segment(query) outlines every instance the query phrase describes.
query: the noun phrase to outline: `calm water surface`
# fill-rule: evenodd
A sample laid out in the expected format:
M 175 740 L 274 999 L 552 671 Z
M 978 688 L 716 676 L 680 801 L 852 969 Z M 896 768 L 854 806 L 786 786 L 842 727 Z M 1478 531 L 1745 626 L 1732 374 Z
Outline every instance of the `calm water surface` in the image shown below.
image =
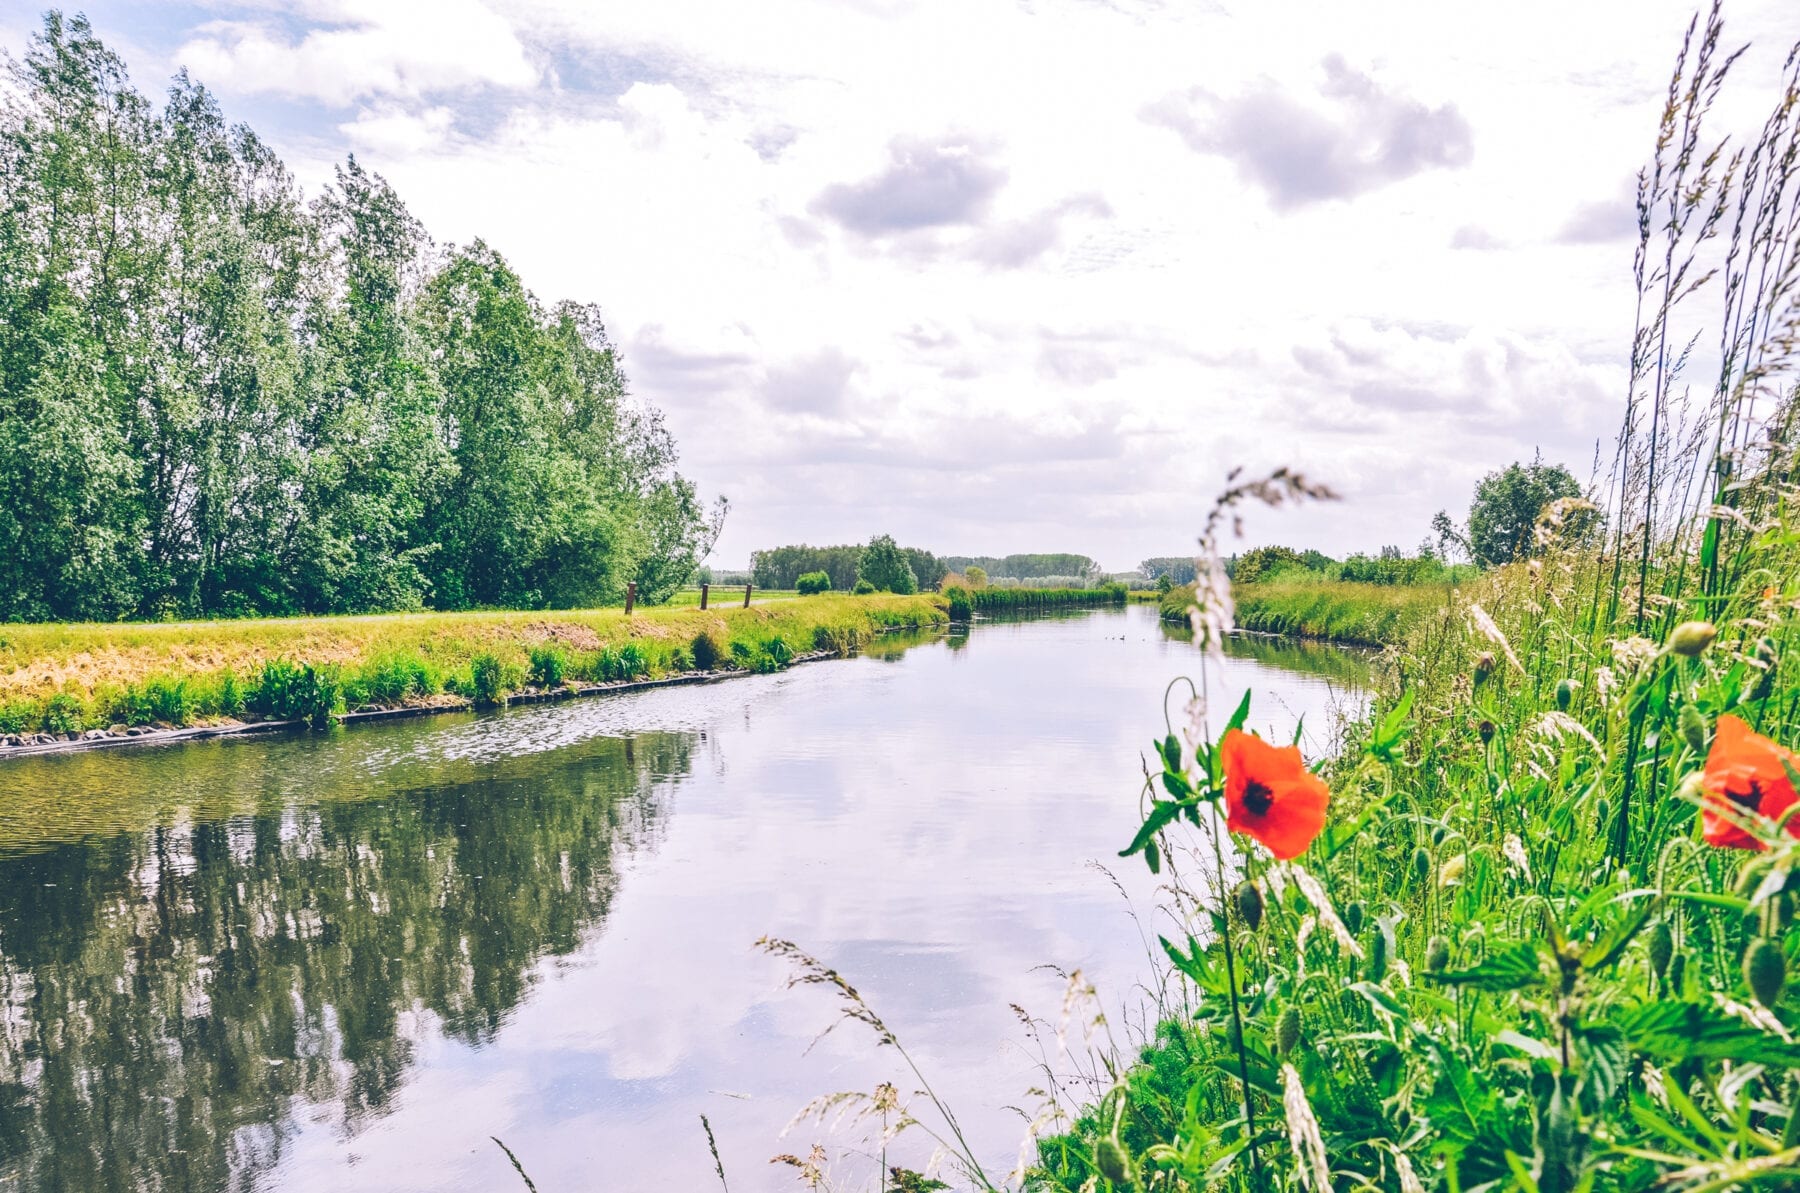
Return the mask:
M 1117 1008 L 1152 971 L 1125 897 L 1089 861 L 1110 861 L 1134 831 L 1140 752 L 1160 730 L 1162 689 L 1198 659 L 1143 606 L 880 645 L 879 653 L 765 677 L 477 717 L 462 714 L 333 733 L 0 762 L 0 1190 L 392 1190 L 520 1189 L 492 1134 L 515 1150 L 542 1192 L 716 1188 L 699 1116 L 711 1119 L 732 1190 L 796 1187 L 770 1156 L 808 1150 L 818 1130 L 780 1130 L 810 1097 L 900 1078 L 896 1057 L 847 1024 L 807 1051 L 835 1010 L 820 990 L 784 990 L 785 968 L 749 947 L 764 933 L 796 940 L 851 979 L 900 1035 L 1000 1174 L 1017 1153 L 1025 1091 L 1038 1080 L 1010 1003 L 1055 1018 L 1064 983 L 1044 966 L 1080 967 Z M 1256 690 L 1253 724 L 1290 735 L 1298 716 L 1322 730 L 1362 665 L 1342 653 L 1244 641 L 1225 671 L 1227 691 Z M 1116 872 L 1140 912 L 1155 905 L 1149 877 L 1135 859 Z

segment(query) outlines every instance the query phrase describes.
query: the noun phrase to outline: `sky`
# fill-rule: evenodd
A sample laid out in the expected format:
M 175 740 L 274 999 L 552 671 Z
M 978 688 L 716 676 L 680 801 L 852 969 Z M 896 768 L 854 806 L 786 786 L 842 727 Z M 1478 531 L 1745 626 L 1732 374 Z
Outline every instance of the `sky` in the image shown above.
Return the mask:
M 1082 0 L 612 0 L 200 0 L 105 0 L 80 7 L 152 94 L 183 66 L 277 149 L 312 195 L 347 153 L 390 180 L 440 245 L 483 239 L 507 257 L 541 299 L 600 302 L 637 397 L 663 410 L 690 478 L 733 508 L 712 561 L 741 567 L 757 547 L 861 541 L 881 532 L 946 555 L 1071 550 L 1123 571 L 1149 556 L 1186 554 L 1229 470 L 1289 466 L 1339 491 L 1340 502 L 1251 515 L 1242 545 L 1280 542 L 1339 554 L 1419 544 L 1436 509 L 1462 515 L 1481 476 L 1538 451 L 1586 479 L 1617 429 L 1632 325 L 1633 177 L 1651 150 L 1663 95 L 1692 7 L 1667 0 L 1489 5 Z M 1759 124 L 1800 21 L 1787 0 L 1727 4 L 1726 42 L 1750 44 L 1720 109 L 1734 128 Z M 17 52 L 39 18 L 35 5 L 0 2 L 0 45 Z

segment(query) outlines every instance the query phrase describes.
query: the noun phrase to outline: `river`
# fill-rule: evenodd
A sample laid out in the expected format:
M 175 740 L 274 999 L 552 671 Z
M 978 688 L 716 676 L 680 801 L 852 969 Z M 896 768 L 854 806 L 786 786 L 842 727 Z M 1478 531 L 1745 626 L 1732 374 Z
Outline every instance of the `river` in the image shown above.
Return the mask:
M 1199 657 L 1144 606 L 882 641 L 869 653 L 767 676 L 481 715 L 459 714 L 300 735 L 0 761 L 0 1190 L 521 1190 L 498 1135 L 544 1193 L 718 1188 L 701 1116 L 707 1116 L 733 1193 L 799 1186 L 771 1157 L 835 1138 L 811 1123 L 780 1131 L 811 1097 L 892 1080 L 904 1094 L 918 1085 L 860 1024 L 846 1023 L 815 1043 L 838 1009 L 821 987 L 785 988 L 789 967 L 751 947 L 764 934 L 796 941 L 853 982 L 917 1061 L 997 1177 L 1013 1164 L 1040 1071 L 1013 1004 L 1055 1023 L 1066 984 L 1053 967 L 1080 971 L 1097 986 L 1120 1045 L 1140 1035 L 1157 897 L 1141 861 L 1114 857 L 1135 830 L 1141 754 L 1162 731 L 1162 691 Z M 1328 648 L 1238 641 L 1214 691 L 1256 693 L 1252 725 L 1288 738 L 1298 718 L 1317 731 L 1353 696 L 1360 659 Z M 870 1157 L 833 1151 L 833 1175 L 852 1189 L 873 1180 Z M 921 1162 L 927 1147 L 901 1139 L 891 1159 Z

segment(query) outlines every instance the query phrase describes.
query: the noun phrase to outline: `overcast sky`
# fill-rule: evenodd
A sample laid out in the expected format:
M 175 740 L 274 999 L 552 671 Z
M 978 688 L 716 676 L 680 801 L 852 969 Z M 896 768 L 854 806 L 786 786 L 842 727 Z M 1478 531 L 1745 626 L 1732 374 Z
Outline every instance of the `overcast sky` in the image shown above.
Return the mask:
M 1342 552 L 1419 543 L 1439 506 L 1461 514 L 1480 475 L 1539 449 L 1583 476 L 1614 430 L 1632 321 L 1630 180 L 1651 146 L 1662 95 L 1691 7 L 1668 0 L 1509 4 L 907 0 L 265 0 L 189 3 L 107 0 L 81 7 L 152 94 L 182 65 L 277 147 L 312 194 L 347 152 L 390 179 L 440 243 L 486 238 L 543 298 L 600 301 L 638 395 L 666 410 L 689 476 L 734 507 L 714 562 L 736 567 L 758 546 L 863 540 L 880 531 L 943 553 L 1086 552 L 1112 568 L 1190 550 L 1200 517 L 1230 466 L 1291 465 L 1341 490 L 1341 505 L 1254 516 L 1248 537 Z M 1726 103 L 1736 118 L 1758 119 L 1800 20 L 1787 0 L 1728 4 L 1727 41 L 1754 41 Z M 0 44 L 20 48 L 37 18 L 33 6 L 10 0 L 0 8 Z

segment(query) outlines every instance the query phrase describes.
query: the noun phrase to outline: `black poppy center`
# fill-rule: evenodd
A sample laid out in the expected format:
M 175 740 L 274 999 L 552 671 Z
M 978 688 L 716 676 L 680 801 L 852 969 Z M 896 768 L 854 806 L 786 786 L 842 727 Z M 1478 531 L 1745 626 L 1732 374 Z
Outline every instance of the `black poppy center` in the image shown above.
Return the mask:
M 1726 796 L 1734 803 L 1753 812 L 1759 810 L 1761 799 L 1760 782 L 1753 778 L 1748 781 L 1749 791 L 1743 792 L 1727 789 Z
M 1262 816 L 1268 812 L 1273 802 L 1273 792 L 1271 788 L 1255 780 L 1251 780 L 1247 783 L 1243 796 L 1243 804 L 1253 815 Z

